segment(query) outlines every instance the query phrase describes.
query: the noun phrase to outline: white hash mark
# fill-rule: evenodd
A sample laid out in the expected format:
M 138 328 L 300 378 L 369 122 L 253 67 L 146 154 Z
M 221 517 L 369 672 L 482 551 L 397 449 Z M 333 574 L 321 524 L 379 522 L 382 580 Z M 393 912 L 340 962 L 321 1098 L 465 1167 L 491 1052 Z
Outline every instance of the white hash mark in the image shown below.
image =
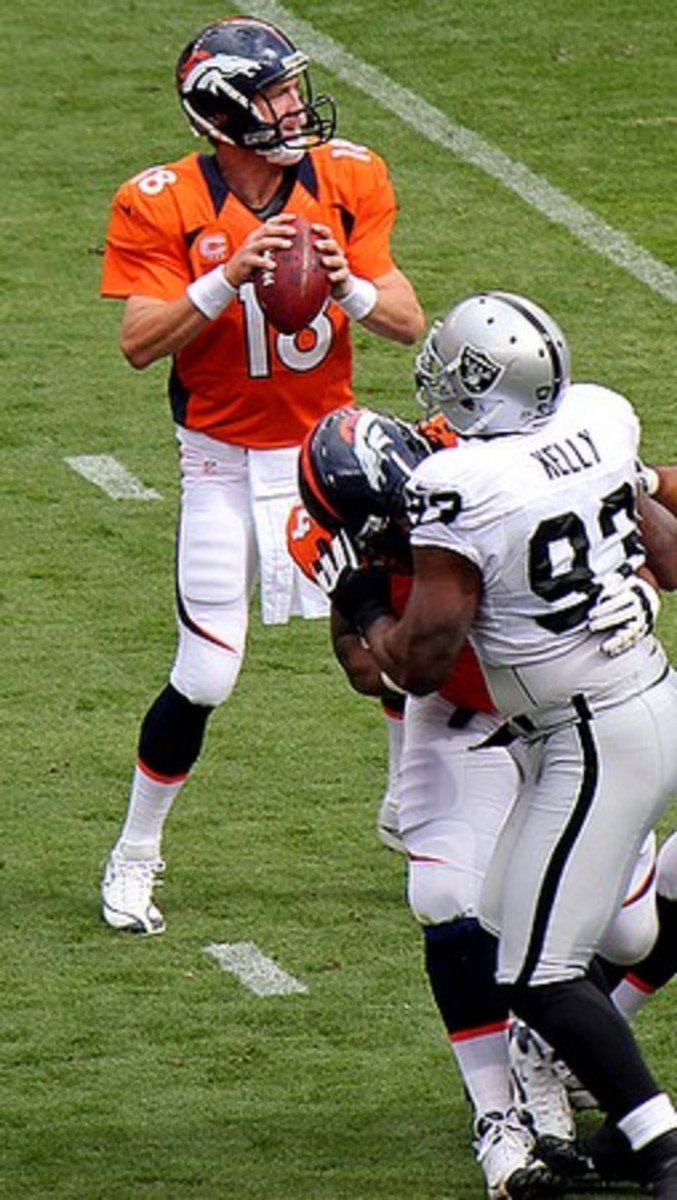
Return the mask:
M 242 984 L 257 995 L 263 997 L 293 993 L 307 993 L 308 989 L 304 984 L 282 970 L 276 963 L 261 952 L 256 945 L 250 942 L 239 942 L 227 944 L 209 943 L 204 951 L 214 958 L 224 970 L 236 976 Z
M 161 499 L 161 495 L 155 489 L 146 487 L 114 457 L 110 455 L 84 455 L 65 458 L 65 462 L 74 470 L 85 478 L 99 487 L 114 499 L 128 499 L 146 501 Z

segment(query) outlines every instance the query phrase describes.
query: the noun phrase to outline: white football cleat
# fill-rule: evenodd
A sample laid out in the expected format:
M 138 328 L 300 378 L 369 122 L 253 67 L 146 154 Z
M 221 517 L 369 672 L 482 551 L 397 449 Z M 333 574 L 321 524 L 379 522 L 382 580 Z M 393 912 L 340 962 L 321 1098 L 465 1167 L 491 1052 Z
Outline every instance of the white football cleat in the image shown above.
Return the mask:
M 102 917 L 112 928 L 145 935 L 162 933 L 165 929 L 165 921 L 161 912 L 154 902 L 152 894 L 157 875 L 164 870 L 164 863 L 160 860 L 138 859 L 127 856 L 117 845 L 111 852 L 107 861 L 101 887 Z
M 386 847 L 399 853 L 405 854 L 406 850 L 399 829 L 399 806 L 396 798 L 387 790 L 379 808 L 377 819 L 377 832 L 381 841 Z
M 535 1153 L 533 1133 L 516 1109 L 512 1108 L 505 1112 L 488 1112 L 478 1117 L 475 1122 L 473 1144 L 477 1160 L 484 1173 L 488 1200 L 531 1200 L 552 1195 L 552 1188 L 555 1181 L 550 1169 Z
M 534 1131 L 537 1151 L 542 1159 L 559 1175 L 568 1178 L 587 1175 L 591 1168 L 590 1160 L 582 1152 L 578 1142 L 575 1124 L 564 1078 L 566 1069 L 550 1047 L 522 1022 L 514 1020 L 511 1025 L 509 1047 L 512 1076 L 518 1110 L 530 1123 Z
M 572 1109 L 577 1111 L 598 1110 L 599 1104 L 596 1098 L 583 1085 L 569 1068 L 565 1064 L 561 1064 L 562 1077 Z

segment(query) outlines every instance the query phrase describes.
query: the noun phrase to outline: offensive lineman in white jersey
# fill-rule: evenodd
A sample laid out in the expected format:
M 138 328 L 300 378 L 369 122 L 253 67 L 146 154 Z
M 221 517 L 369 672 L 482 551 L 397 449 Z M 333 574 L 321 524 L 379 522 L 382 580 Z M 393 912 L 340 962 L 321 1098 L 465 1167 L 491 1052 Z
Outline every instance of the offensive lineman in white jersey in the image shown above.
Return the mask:
M 626 399 L 600 386 L 570 383 L 568 349 L 562 333 L 546 312 L 522 297 L 498 292 L 468 297 L 432 328 L 418 362 L 422 381 L 464 443 L 431 456 L 418 466 L 407 489 L 415 579 L 403 616 L 394 617 L 368 570 L 346 569 L 338 580 L 331 599 L 362 633 L 381 667 L 400 687 L 425 695 L 442 683 L 468 634 L 479 654 L 496 704 L 521 740 L 515 752 L 524 774 L 518 799 L 502 831 L 482 889 L 479 912 L 485 928 L 499 936 L 498 974 L 512 1008 L 550 1043 L 596 1097 L 629 1144 L 638 1173 L 659 1200 L 677 1200 L 677 1113 L 645 1064 L 627 1024 L 589 974 L 589 964 L 612 915 L 621 902 L 642 841 L 677 791 L 677 679 L 659 642 L 651 635 L 614 659 L 600 652 L 601 636 L 590 631 L 586 618 L 599 592 L 643 565 L 634 489 L 639 436 L 638 419 Z

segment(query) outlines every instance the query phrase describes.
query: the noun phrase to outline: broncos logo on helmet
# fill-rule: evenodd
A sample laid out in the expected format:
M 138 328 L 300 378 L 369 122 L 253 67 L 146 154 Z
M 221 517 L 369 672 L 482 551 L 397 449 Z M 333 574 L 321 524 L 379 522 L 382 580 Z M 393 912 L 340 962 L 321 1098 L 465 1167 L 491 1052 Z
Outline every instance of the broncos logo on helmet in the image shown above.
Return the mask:
M 345 528 L 359 548 L 370 555 L 402 556 L 408 540 L 397 524 L 404 516 L 404 486 L 415 468 L 431 451 L 431 445 L 413 425 L 363 407 L 338 409 L 322 418 L 308 434 L 302 446 L 299 463 L 299 489 L 305 507 L 312 518 L 331 533 Z

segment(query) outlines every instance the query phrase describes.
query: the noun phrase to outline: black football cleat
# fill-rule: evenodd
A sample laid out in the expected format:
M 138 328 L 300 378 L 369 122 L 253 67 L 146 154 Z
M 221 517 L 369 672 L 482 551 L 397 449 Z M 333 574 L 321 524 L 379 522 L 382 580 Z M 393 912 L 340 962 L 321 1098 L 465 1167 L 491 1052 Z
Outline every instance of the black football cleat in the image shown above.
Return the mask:
M 585 1147 L 586 1153 L 600 1178 L 607 1182 L 641 1182 L 641 1177 L 637 1156 L 633 1153 L 628 1140 L 618 1127 L 608 1117 L 589 1139 Z
M 643 1179 L 650 1186 L 650 1194 L 657 1200 L 677 1200 L 677 1130 L 671 1130 L 653 1140 L 636 1153 Z

